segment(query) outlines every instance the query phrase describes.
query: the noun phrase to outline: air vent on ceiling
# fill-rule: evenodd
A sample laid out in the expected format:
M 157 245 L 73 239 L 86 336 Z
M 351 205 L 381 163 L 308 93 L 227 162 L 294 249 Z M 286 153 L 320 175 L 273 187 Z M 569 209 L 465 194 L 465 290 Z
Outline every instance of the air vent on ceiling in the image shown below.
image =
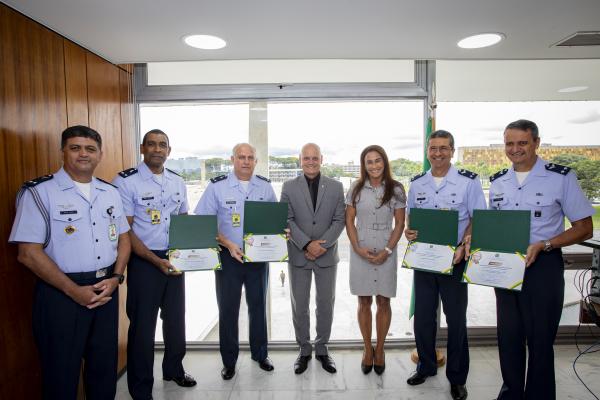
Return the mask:
M 584 46 L 600 46 L 600 31 L 592 31 L 588 32 L 578 32 L 558 42 L 553 46 L 561 47 Z

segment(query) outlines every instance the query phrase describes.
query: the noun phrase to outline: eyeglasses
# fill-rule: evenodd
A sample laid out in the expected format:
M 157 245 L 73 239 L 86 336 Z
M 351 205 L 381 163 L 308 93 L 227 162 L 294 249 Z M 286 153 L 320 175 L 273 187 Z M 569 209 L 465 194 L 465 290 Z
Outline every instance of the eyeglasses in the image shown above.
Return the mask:
M 447 153 L 452 151 L 453 149 L 453 148 L 445 146 L 438 147 L 432 146 L 433 147 L 428 147 L 428 152 L 435 153 L 439 151 L 441 153 Z

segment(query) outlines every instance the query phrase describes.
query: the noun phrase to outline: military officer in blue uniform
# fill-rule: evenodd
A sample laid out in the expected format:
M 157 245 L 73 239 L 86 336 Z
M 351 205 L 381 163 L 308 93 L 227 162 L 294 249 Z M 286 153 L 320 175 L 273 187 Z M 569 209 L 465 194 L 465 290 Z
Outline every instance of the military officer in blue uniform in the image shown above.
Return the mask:
M 437 363 L 435 347 L 437 326 L 437 307 L 441 296 L 448 327 L 448 341 L 447 346 L 448 360 L 446 368 L 446 375 L 451 385 L 450 390 L 453 399 L 465 400 L 468 394 L 465 385 L 469 368 L 469 356 L 466 321 L 466 312 L 468 300 L 467 285 L 461 282 L 470 238 L 470 223 L 474 209 L 486 209 L 486 204 L 480 181 L 477 174 L 463 169 L 458 170 L 450 164 L 454 153 L 454 139 L 451 133 L 443 130 L 437 130 L 430 135 L 427 147 L 427 156 L 432 169 L 413 178 L 408 195 L 408 208 L 417 208 L 458 210 L 459 220 L 457 236 L 458 245 L 453 262 L 454 266 L 452 275 L 444 275 L 428 272 L 414 271 L 415 312 L 414 319 L 415 337 L 419 359 L 417 370 L 406 382 L 410 385 L 418 385 L 437 373 Z M 406 234 L 407 240 L 417 240 L 418 232 L 407 228 Z
M 218 222 L 218 239 L 223 250 L 220 254 L 223 269 L 215 272 L 217 301 L 219 310 L 219 331 L 220 349 L 223 365 L 221 373 L 223 379 L 228 380 L 234 376 L 239 350 L 238 320 L 242 286 L 245 287 L 249 318 L 249 340 L 252 358 L 263 370 L 270 371 L 274 368 L 268 356 L 267 343 L 266 296 L 268 281 L 268 264 L 264 262 L 243 262 L 243 242 L 244 201 L 277 201 L 275 194 L 269 180 L 253 173 L 257 162 L 255 148 L 246 143 L 240 143 L 233 148 L 231 159 L 234 168 L 232 173 L 212 178 L 195 209 L 195 214 L 206 215 L 216 215 Z
M 87 399 L 111 399 L 115 397 L 117 373 L 118 315 L 118 286 L 122 281 L 130 249 L 127 224 L 119 194 L 111 184 L 92 176 L 102 157 L 102 140 L 97 132 L 85 126 L 72 126 L 63 131 L 61 143 L 63 158 L 63 167 L 55 173 L 25 182 L 17 197 L 17 210 L 9 241 L 18 244 L 18 260 L 32 270 L 39 278 L 35 288 L 33 316 L 33 331 L 41 362 L 44 399 L 76 400 L 82 358 L 85 361 L 84 378 Z
M 184 274 L 176 270 L 168 261 L 167 252 L 169 245 L 169 220 L 171 215 L 186 214 L 188 209 L 185 183 L 179 175 L 163 166 L 171 151 L 168 137 L 162 130 L 154 129 L 144 135 L 140 149 L 144 159 L 137 167 L 120 172 L 112 182 L 117 186 L 123 202 L 125 214 L 132 228 L 129 234 L 132 246 L 132 253 L 128 268 L 128 293 L 126 310 L 130 321 L 128 336 L 128 367 L 127 376 L 129 392 L 134 400 L 152 399 L 154 352 L 154 339 L 159 308 L 162 321 L 165 348 L 162 365 L 163 379 L 174 382 L 180 386 L 189 387 L 196 385 L 194 378 L 185 372 L 182 363 L 186 350 L 185 325 L 185 287 Z
M 536 152 L 540 144 L 539 129 L 533 121 L 519 120 L 509 124 L 504 131 L 505 153 L 512 163 L 512 167 L 499 172 L 490 178 L 489 204 L 491 209 L 506 210 L 531 210 L 530 241 L 526 256 L 526 270 L 521 293 L 496 288 L 498 345 L 503 384 L 498 396 L 498 400 L 537 399 L 551 400 L 556 399 L 553 346 L 563 308 L 564 288 L 564 269 L 561 248 L 592 238 L 593 226 L 591 217 L 595 212 L 578 184 L 576 176 L 570 168 L 547 162 L 537 156 Z M 564 230 L 565 215 L 571 222 L 571 228 Z M 529 352 L 526 358 L 525 342 Z

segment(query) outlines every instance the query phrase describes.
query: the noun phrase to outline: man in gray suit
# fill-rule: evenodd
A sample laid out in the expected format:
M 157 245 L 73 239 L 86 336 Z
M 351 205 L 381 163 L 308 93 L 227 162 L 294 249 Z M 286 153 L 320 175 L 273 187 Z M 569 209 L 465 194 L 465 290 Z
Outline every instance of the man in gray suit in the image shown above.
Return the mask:
M 322 159 L 320 148 L 316 144 L 308 143 L 301 150 L 300 158 L 303 175 L 284 183 L 280 200 L 289 204 L 288 220 L 291 238 L 288 244 L 289 262 L 288 266 L 292 309 L 296 340 L 300 347 L 300 353 L 294 365 L 295 374 L 302 374 L 307 368 L 308 362 L 312 356 L 312 346 L 310 340 L 310 320 L 309 309 L 311 281 L 314 273 L 316 289 L 316 327 L 315 350 L 316 358 L 327 372 L 336 373 L 336 364 L 328 353 L 327 345 L 330 336 L 334 307 L 337 264 L 339 260 L 337 248 L 337 241 L 344 227 L 344 214 L 345 210 L 343 188 L 341 183 L 320 174 Z

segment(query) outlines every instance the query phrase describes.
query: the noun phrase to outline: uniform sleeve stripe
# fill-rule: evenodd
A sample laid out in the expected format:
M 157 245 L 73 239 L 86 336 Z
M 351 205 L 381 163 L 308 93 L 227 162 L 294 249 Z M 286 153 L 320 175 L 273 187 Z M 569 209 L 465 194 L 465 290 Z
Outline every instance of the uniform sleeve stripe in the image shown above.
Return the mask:
M 44 206 L 42 200 L 39 195 L 35 187 L 30 187 L 29 189 L 33 197 L 35 203 L 43 217 L 46 227 L 46 235 L 43 247 L 47 247 L 50 241 L 51 229 L 50 221 L 50 217 L 48 212 Z

